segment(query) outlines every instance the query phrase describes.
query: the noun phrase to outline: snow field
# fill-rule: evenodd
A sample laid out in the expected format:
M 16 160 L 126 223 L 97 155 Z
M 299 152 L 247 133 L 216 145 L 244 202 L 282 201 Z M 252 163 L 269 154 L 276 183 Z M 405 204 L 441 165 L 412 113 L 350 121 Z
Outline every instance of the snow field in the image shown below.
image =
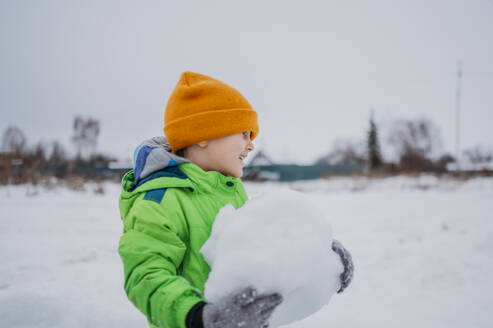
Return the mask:
M 301 190 L 322 207 L 332 226 L 334 238 L 339 240 L 351 251 L 355 265 L 355 279 L 344 293 L 334 295 L 328 305 L 307 319 L 284 327 L 310 328 L 333 327 L 448 327 L 491 327 L 493 323 L 493 305 L 491 301 L 493 266 L 493 179 L 476 179 L 465 182 L 434 180 L 429 178 L 397 179 L 363 183 L 352 179 L 338 179 L 281 185 Z M 81 193 L 64 189 L 42 190 L 34 197 L 26 197 L 26 186 L 0 187 L 0 256 L 3 264 L 0 268 L 0 327 L 146 327 L 146 320 L 127 299 L 123 290 L 123 271 L 117 248 L 122 229 L 117 204 L 119 189 L 118 184 L 105 184 L 105 195 L 96 195 L 91 192 Z M 245 184 L 249 194 L 259 193 L 267 184 Z
M 127 299 L 123 289 L 123 269 L 117 251 L 118 242 L 122 229 L 116 200 L 119 192 L 117 185 L 106 185 L 107 193 L 103 196 L 95 195 L 91 192 L 79 193 L 64 189 L 59 189 L 46 193 L 41 191 L 39 195 L 34 197 L 25 197 L 25 186 L 4 188 L 0 189 L 1 200 L 0 241 L 0 257 L 5 264 L 0 269 L 0 327 L 146 327 L 146 321 Z

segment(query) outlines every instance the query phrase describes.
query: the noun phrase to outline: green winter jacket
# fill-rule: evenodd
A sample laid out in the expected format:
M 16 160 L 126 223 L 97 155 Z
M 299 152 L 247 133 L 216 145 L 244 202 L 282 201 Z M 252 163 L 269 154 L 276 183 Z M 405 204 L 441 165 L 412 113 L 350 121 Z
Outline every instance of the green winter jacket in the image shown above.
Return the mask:
M 210 268 L 200 253 L 200 249 L 210 236 L 213 223 L 218 212 L 223 206 L 229 203 L 238 209 L 246 202 L 247 196 L 240 179 L 224 175 L 215 171 L 206 172 L 196 165 L 172 153 L 164 137 L 156 137 L 141 144 L 134 153 L 134 168 L 123 177 L 119 205 L 124 227 L 118 250 L 124 266 L 124 289 L 129 299 L 146 317 L 151 326 L 175 328 L 185 328 L 186 317 L 190 309 L 203 298 L 204 285 L 207 280 Z

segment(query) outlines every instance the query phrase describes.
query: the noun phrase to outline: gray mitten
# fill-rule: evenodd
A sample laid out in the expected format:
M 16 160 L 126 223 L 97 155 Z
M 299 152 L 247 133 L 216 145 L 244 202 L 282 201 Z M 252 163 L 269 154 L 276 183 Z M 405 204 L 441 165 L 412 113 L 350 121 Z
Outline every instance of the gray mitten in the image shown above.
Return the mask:
M 252 287 L 247 287 L 231 294 L 221 299 L 218 303 L 210 304 L 206 304 L 203 309 L 202 319 L 204 328 L 259 328 L 268 327 L 268 321 L 272 313 L 278 305 L 282 303 L 283 299 L 281 295 L 276 293 L 270 294 L 258 295 L 256 289 Z
M 334 239 L 332 245 L 332 250 L 336 252 L 340 257 L 342 263 L 344 267 L 344 271 L 340 276 L 341 286 L 337 293 L 342 293 L 347 287 L 351 282 L 353 278 L 353 272 L 354 268 L 352 259 L 351 255 L 347 249 L 345 249 L 343 245 L 338 241 Z

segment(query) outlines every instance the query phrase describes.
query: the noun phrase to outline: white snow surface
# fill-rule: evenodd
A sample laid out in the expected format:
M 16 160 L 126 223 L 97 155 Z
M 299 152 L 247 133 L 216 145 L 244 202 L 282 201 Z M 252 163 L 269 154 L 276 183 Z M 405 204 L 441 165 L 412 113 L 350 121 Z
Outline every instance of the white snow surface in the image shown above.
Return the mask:
M 342 178 L 275 185 L 300 190 L 320 206 L 330 220 L 334 235 L 351 252 L 355 266 L 354 281 L 343 293 L 334 295 L 327 306 L 304 320 L 288 325 L 283 328 L 354 328 L 365 327 L 434 328 L 493 327 L 493 278 L 493 178 L 478 178 L 465 181 L 424 176 L 415 178 L 399 177 L 378 180 Z M 32 186 L 0 186 L 0 326 L 9 328 L 46 327 L 146 327 L 146 319 L 126 298 L 123 288 L 123 269 L 117 250 L 122 227 L 118 209 L 119 184 L 104 184 L 105 195 L 93 194 L 94 185 L 87 185 L 85 193 L 60 188 L 49 190 L 39 188 L 35 197 Z M 246 183 L 247 193 L 253 195 L 273 184 L 256 184 Z
M 255 287 L 260 294 L 279 292 L 283 297 L 283 303 L 277 307 L 270 319 L 270 327 L 276 327 L 304 319 L 325 306 L 340 287 L 339 276 L 344 270 L 338 255 L 331 250 L 332 235 L 329 223 L 323 212 L 306 195 L 286 189 L 272 188 L 251 197 L 244 206 L 237 210 L 231 205 L 226 205 L 217 215 L 210 238 L 204 245 L 201 251 L 211 267 L 211 272 L 205 287 L 205 299 L 213 303 L 237 290 L 250 286 Z

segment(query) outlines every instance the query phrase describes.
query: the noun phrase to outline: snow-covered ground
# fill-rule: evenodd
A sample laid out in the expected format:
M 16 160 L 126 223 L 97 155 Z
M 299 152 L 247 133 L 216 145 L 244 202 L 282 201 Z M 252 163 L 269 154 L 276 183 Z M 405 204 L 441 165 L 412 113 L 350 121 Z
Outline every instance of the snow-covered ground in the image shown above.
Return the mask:
M 306 320 L 285 327 L 293 328 L 352 327 L 493 327 L 493 260 L 493 179 L 485 178 L 466 181 L 444 180 L 426 176 L 418 178 L 393 178 L 378 180 L 339 178 L 288 184 L 283 185 L 304 192 L 324 209 L 332 224 L 334 234 L 352 253 L 355 266 L 355 276 L 352 284 L 343 294 L 335 295 L 328 306 Z M 122 227 L 117 204 L 119 189 L 118 184 L 104 184 L 105 195 L 92 193 L 96 186 L 87 185 L 88 192 L 78 192 L 60 188 L 49 191 L 40 189 L 37 195 L 28 197 L 27 186 L 0 187 L 0 313 L 0 327 L 145 327 L 147 322 L 126 298 L 123 289 L 122 265 L 116 250 Z M 265 184 L 245 184 L 249 193 L 257 193 Z

